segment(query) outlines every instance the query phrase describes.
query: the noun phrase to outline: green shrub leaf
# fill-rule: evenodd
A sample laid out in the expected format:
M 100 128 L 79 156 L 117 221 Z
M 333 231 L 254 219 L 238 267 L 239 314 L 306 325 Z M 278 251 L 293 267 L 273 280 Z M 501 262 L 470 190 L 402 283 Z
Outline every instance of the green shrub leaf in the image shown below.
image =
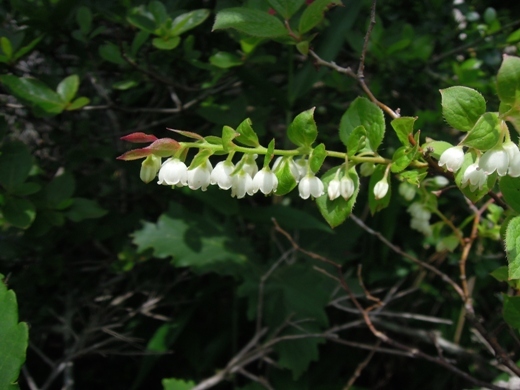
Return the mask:
M 215 22 L 213 26 L 213 30 L 232 28 L 249 35 L 260 37 L 269 38 L 283 36 L 289 34 L 281 21 L 274 16 L 260 10 L 243 8 L 228 8 L 217 13 Z
M 486 111 L 486 103 L 484 98 L 480 93 L 473 89 L 461 86 L 456 86 L 441 90 L 442 114 L 449 125 L 456 129 L 463 131 L 467 131 L 471 130 L 478 120 Z

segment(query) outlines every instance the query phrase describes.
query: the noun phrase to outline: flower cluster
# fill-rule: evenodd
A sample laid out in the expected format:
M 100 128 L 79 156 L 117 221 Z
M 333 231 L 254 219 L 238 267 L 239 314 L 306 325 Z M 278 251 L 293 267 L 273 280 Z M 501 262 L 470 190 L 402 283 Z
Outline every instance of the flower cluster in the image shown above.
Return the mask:
M 158 184 L 180 187 L 187 186 L 193 190 L 200 189 L 205 192 L 209 185 L 218 185 L 220 189 L 227 190 L 231 189 L 231 196 L 240 198 L 260 192 L 266 195 L 276 192 L 278 185 L 277 172 L 287 167 L 298 185 L 300 195 L 303 199 L 307 199 L 311 196 L 315 198 L 324 195 L 324 186 L 321 180 L 310 170 L 308 160 L 302 158 L 295 161 L 291 158 L 278 158 L 275 162 L 272 170 L 268 167 L 259 170 L 255 161 L 258 155 L 250 154 L 245 154 L 238 164 L 234 164 L 228 160 L 218 162 L 214 168 L 207 158 L 201 162 L 194 163 L 189 167 L 180 159 L 176 157 L 169 158 L 161 164 L 161 158 L 152 155 L 147 157 L 142 164 L 140 176 L 144 182 L 151 182 L 158 174 Z M 353 192 L 353 182 L 352 189 L 345 187 L 342 194 L 350 196 Z
M 423 204 L 418 202 L 414 202 L 408 207 L 407 211 L 412 216 L 410 224 L 411 228 L 416 230 L 422 233 L 426 236 L 430 236 L 432 234 L 432 230 L 429 221 L 431 217 L 431 212 Z
M 487 180 L 487 176 L 497 172 L 498 176 L 503 176 L 508 175 L 512 177 L 516 177 L 520 176 L 520 151 L 517 145 L 510 141 L 506 141 L 483 153 L 477 161 L 467 166 L 463 174 L 461 185 L 464 187 L 469 184 L 471 192 L 477 189 L 482 189 Z M 444 167 L 449 171 L 456 172 L 461 168 L 464 160 L 464 154 L 463 147 L 459 145 L 449 148 L 442 153 L 438 162 L 439 166 Z

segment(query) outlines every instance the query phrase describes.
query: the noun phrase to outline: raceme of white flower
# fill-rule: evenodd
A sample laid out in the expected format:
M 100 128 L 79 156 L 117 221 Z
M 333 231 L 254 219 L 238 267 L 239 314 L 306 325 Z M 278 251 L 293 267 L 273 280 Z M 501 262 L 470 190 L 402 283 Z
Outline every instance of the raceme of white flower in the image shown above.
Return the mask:
M 355 190 L 355 185 L 353 180 L 348 175 L 344 175 L 340 180 L 339 176 L 341 169 L 338 169 L 336 173 L 334 178 L 328 184 L 327 193 L 330 200 L 338 199 L 340 196 L 347 200 L 352 196 Z
M 234 164 L 229 161 L 220 161 L 215 167 L 211 173 L 210 178 L 210 184 L 214 185 L 217 184 L 221 189 L 226 190 L 230 189 L 232 186 L 232 177 L 231 175 L 235 168 Z
M 193 190 L 200 189 L 205 192 L 210 183 L 210 179 L 211 173 L 213 168 L 208 159 L 204 163 L 194 168 L 188 169 L 187 180 L 189 188 Z
M 481 169 L 477 163 L 473 163 L 468 166 L 464 172 L 463 177 L 461 183 L 462 187 L 466 187 L 469 182 L 471 191 L 475 191 L 477 188 L 481 190 L 486 182 L 487 176 L 485 172 Z
M 266 195 L 272 192 L 276 191 L 278 184 L 278 179 L 274 173 L 268 168 L 263 168 L 254 176 L 253 181 L 253 190 L 255 193 L 259 191 Z
M 184 162 L 177 158 L 169 158 L 162 164 L 158 174 L 158 184 L 163 185 L 179 185 L 183 186 L 187 184 L 188 176 L 188 169 Z
M 431 217 L 431 213 L 426 207 L 426 206 L 419 202 L 414 202 L 408 207 L 407 212 L 412 216 L 410 223 L 411 228 L 420 232 L 427 236 L 431 235 L 432 231 L 429 221 Z
M 405 200 L 410 201 L 415 197 L 417 191 L 417 187 L 407 182 L 401 182 L 398 188 L 399 195 L 400 194 Z
M 438 165 L 442 167 L 445 166 L 448 171 L 455 172 L 459 170 L 462 165 L 464 158 L 464 154 L 462 146 L 455 146 L 447 149 L 442 153 L 439 160 Z
M 317 177 L 312 174 L 313 173 L 308 172 L 306 176 L 301 179 L 298 186 L 300 197 L 303 199 L 307 199 L 311 196 L 317 198 L 324 194 L 324 186 L 322 181 Z
M 388 192 L 389 188 L 389 184 L 387 180 L 386 175 L 385 177 L 376 183 L 373 190 L 376 201 L 377 200 L 384 198 Z

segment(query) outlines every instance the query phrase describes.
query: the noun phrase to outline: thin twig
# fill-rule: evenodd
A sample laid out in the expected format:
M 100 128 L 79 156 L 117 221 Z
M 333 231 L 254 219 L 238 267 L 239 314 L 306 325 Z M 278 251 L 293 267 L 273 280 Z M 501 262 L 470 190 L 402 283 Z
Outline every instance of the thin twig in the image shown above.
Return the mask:
M 355 371 L 344 388 L 344 390 L 349 390 L 354 384 L 357 379 L 361 374 L 363 370 L 368 364 L 374 355 L 382 341 L 378 340 L 374 346 L 374 348 L 368 355 L 357 367 Z
M 368 47 L 368 42 L 369 44 L 371 33 L 372 35 L 373 28 L 376 23 L 376 17 L 375 19 L 376 11 L 376 4 L 377 0 L 373 0 L 371 8 L 371 12 L 370 21 L 364 40 L 363 48 L 362 50 L 359 67 L 358 66 L 357 76 L 360 80 L 364 79 L 364 66 L 366 54 Z

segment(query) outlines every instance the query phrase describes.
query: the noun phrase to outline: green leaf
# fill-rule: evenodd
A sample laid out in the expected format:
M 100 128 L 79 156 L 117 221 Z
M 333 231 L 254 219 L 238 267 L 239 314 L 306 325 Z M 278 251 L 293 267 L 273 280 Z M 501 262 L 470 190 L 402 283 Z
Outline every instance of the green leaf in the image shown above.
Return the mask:
M 17 186 L 11 191 L 12 195 L 14 195 L 20 197 L 24 197 L 39 192 L 42 188 L 40 184 L 32 182 L 24 182 Z
M 310 48 L 310 42 L 308 41 L 301 41 L 296 44 L 296 47 L 297 49 L 302 55 L 307 56 L 309 52 Z
M 484 98 L 480 93 L 473 89 L 461 86 L 456 86 L 441 90 L 442 112 L 445 119 L 449 125 L 456 129 L 463 131 L 467 131 L 471 130 L 477 121 L 486 111 L 486 103 Z
M 409 146 L 402 146 L 395 151 L 392 157 L 392 164 L 390 168 L 392 172 L 397 173 L 402 171 L 407 168 L 410 164 L 415 158 L 417 154 L 417 150 L 418 150 L 417 146 L 413 147 Z
M 0 184 L 8 191 L 13 190 L 25 181 L 28 176 L 33 163 L 31 154 L 26 145 L 20 142 L 5 143 L 2 147 L 0 155 Z
M 70 220 L 74 222 L 78 222 L 87 219 L 94 219 L 99 218 L 105 215 L 108 211 L 100 207 L 96 201 L 88 199 L 82 198 L 73 198 L 73 202 L 71 206 L 67 211 L 66 215 Z
M 181 39 L 177 36 L 172 36 L 174 37 L 158 37 L 153 39 L 152 41 L 152 45 L 156 48 L 162 50 L 171 50 L 177 47 L 180 43 Z
M 243 145 L 252 147 L 256 147 L 260 146 L 257 134 L 255 132 L 252 127 L 252 122 L 248 117 L 238 126 L 236 130 L 239 135 L 235 140 Z
M 77 98 L 68 105 L 66 106 L 66 110 L 69 111 L 76 110 L 82 108 L 90 103 L 90 99 L 86 97 L 80 97 L 78 98 Z
M 76 94 L 79 87 L 79 77 L 76 75 L 70 75 L 64 79 L 58 84 L 57 89 L 57 93 L 59 94 L 63 101 L 68 103 L 72 101 L 72 100 Z
M 155 21 L 156 26 L 160 26 L 166 22 L 169 18 L 165 7 L 162 2 L 158 1 L 153 1 L 148 5 L 148 9 L 152 15 Z
M 226 69 L 242 65 L 243 63 L 242 59 L 236 55 L 228 52 L 217 52 L 209 58 L 210 63 L 215 66 L 219 68 Z
M 92 20 L 92 14 L 89 8 L 85 6 L 80 6 L 77 11 L 76 16 L 76 20 L 80 28 L 81 32 L 85 35 L 86 35 L 90 32 L 91 28 Z
M 347 142 L 347 153 L 349 157 L 355 156 L 357 152 L 361 150 L 365 147 L 366 143 L 367 133 L 365 127 L 360 125 L 353 129 L 353 131 L 348 135 Z
M 310 147 L 314 142 L 316 138 L 318 133 L 316 124 L 314 119 L 314 115 L 315 107 L 312 108 L 301 113 L 296 116 L 290 125 L 287 131 L 287 136 L 295 145 L 299 146 Z
M 309 158 L 309 164 L 311 171 L 315 173 L 318 172 L 322 165 L 326 157 L 326 151 L 325 144 L 321 143 L 313 149 Z
M 268 145 L 267 151 L 264 157 L 263 167 L 268 167 L 272 159 L 273 159 L 275 146 L 275 139 L 272 139 L 270 143 Z
M 4 204 L 2 212 L 3 216 L 8 223 L 14 226 L 22 229 L 26 229 L 31 225 L 34 220 L 36 216 L 36 208 L 33 203 L 28 200 L 22 198 L 12 197 L 7 197 Z
M 258 37 L 271 38 L 289 35 L 286 29 L 280 20 L 274 16 L 260 10 L 243 8 L 228 8 L 217 13 L 214 25 L 213 26 L 213 30 L 233 28 L 243 33 Z
M 148 39 L 150 35 L 148 32 L 141 30 L 135 36 L 132 42 L 130 51 L 132 56 L 135 57 L 137 56 L 139 50 L 142 46 Z
M 369 146 L 372 151 L 376 151 L 383 139 L 385 130 L 385 123 L 383 113 L 381 109 L 364 97 L 359 97 L 354 100 L 341 119 L 339 134 L 341 140 L 345 146 L 348 146 L 350 136 L 356 127 L 363 126 L 367 132 L 367 138 L 369 142 Z
M 511 296 L 504 294 L 503 297 L 504 298 L 503 315 L 504 319 L 509 325 L 518 330 L 520 330 L 520 296 Z
M 298 11 L 305 1 L 306 0 L 268 0 L 269 3 L 274 10 L 281 15 L 284 19 L 288 20 Z
M 345 221 L 351 213 L 355 204 L 359 190 L 359 178 L 354 166 L 348 172 L 349 177 L 354 181 L 355 190 L 352 196 L 347 200 L 341 197 L 331 201 L 328 196 L 327 193 L 328 186 L 331 180 L 334 179 L 336 172 L 339 167 L 334 167 L 325 173 L 321 178 L 324 184 L 325 190 L 325 194 L 322 196 L 316 199 L 316 203 L 320 212 L 323 217 L 332 228 L 337 227 Z
M 228 152 L 233 143 L 232 141 L 239 135 L 234 129 L 228 126 L 224 126 L 223 128 L 222 135 L 222 142 L 223 148 L 225 152 Z
M 500 190 L 507 204 L 518 213 L 520 213 L 520 178 L 514 178 L 509 176 L 505 176 L 500 179 L 499 184 Z
M 324 13 L 333 6 L 340 5 L 342 4 L 340 0 L 316 0 L 308 6 L 303 13 L 300 19 L 299 26 L 299 31 L 301 35 L 309 31 L 314 27 L 319 24 L 324 17 Z
M 36 38 L 27 45 L 18 50 L 14 55 L 13 60 L 17 60 L 29 52 L 42 40 L 44 36 L 43 35 L 41 36 Z
M 400 117 L 392 120 L 391 124 L 396 133 L 397 136 L 401 143 L 406 146 L 410 145 L 409 135 L 413 135 L 414 124 L 418 117 Z
M 186 381 L 178 379 L 172 378 L 165 378 L 163 379 L 162 380 L 163 390 L 189 390 L 193 389 L 196 385 L 196 383 L 192 381 Z
M 45 197 L 51 208 L 57 207 L 63 202 L 71 198 L 74 192 L 76 187 L 74 177 L 70 173 L 66 172 L 56 177 L 46 186 L 44 191 Z
M 161 215 L 156 223 L 145 222 L 143 228 L 135 232 L 133 241 L 138 247 L 138 251 L 142 252 L 149 248 L 153 249 L 154 256 L 160 258 L 172 258 L 172 264 L 178 267 L 204 268 L 220 263 L 226 264 L 233 263 L 245 263 L 248 259 L 248 249 L 244 253 L 240 243 L 233 231 L 222 225 L 221 221 L 208 219 L 206 215 L 199 213 L 190 213 L 177 204 L 171 204 L 168 212 Z
M 463 145 L 475 148 L 484 151 L 493 148 L 499 140 L 501 136 L 500 121 L 497 113 L 487 112 L 480 117 L 474 126 L 469 132 L 462 142 Z
M 13 53 L 12 46 L 10 40 L 6 37 L 1 37 L 0 40 L 0 46 L 8 61 L 10 61 L 12 57 Z
M 506 266 L 501 266 L 490 273 L 490 275 L 494 277 L 496 280 L 501 281 L 507 281 L 509 280 L 508 271 L 508 267 Z
M 121 80 L 123 81 L 115 82 L 116 83 L 112 84 L 112 88 L 114 89 L 121 90 L 127 90 L 132 88 L 138 85 L 139 84 L 137 81 L 133 80 Z
M 22 322 L 18 322 L 18 307 L 15 293 L 11 290 L 8 290 L 6 285 L 3 280 L 3 275 L 0 274 L 0 349 L 0 387 L 0 389 L 13 390 L 18 389 L 17 381 L 20 370 L 26 358 L 26 352 L 28 344 L 28 327 L 26 323 Z
M 291 171 L 290 166 L 290 162 L 293 159 L 289 157 L 284 157 L 280 165 L 280 168 L 277 169 L 275 173 L 278 179 L 278 185 L 277 189 L 275 193 L 277 195 L 284 195 L 292 191 L 296 187 L 297 183 Z
M 11 75 L 0 76 L 0 82 L 7 86 L 14 95 L 19 98 L 29 102 L 39 107 L 50 114 L 57 114 L 62 112 L 66 104 L 58 94 L 41 82 L 35 79 L 25 78 L 21 78 Z
M 99 55 L 105 60 L 112 63 L 119 65 L 125 65 L 126 62 L 121 55 L 120 48 L 116 45 L 110 42 L 100 46 L 98 50 Z
M 171 34 L 176 36 L 180 35 L 185 32 L 194 28 L 204 22 L 208 18 L 210 14 L 209 10 L 205 9 L 199 9 L 180 15 L 174 19 L 170 31 Z
M 157 27 L 154 20 L 152 18 L 152 14 L 139 12 L 138 9 L 134 9 L 132 14 L 127 16 L 127 21 L 131 24 L 143 31 L 150 33 L 154 33 Z
M 469 183 L 466 187 L 462 187 L 462 181 L 464 173 L 468 166 L 476 162 L 477 157 L 476 152 L 472 150 L 472 151 L 465 153 L 463 163 L 460 168 L 455 174 L 455 182 L 460 191 L 469 199 L 473 202 L 476 202 L 484 197 L 494 186 L 496 181 L 497 176 L 496 172 L 490 175 L 489 174 L 486 182 L 481 190 L 477 189 L 473 192 L 471 191 Z
M 374 214 L 379 211 L 385 208 L 389 205 L 391 197 L 391 186 L 390 180 L 388 180 L 389 186 L 388 192 L 384 197 L 380 199 L 376 199 L 374 193 L 374 188 L 377 182 L 383 179 L 386 167 L 387 166 L 382 165 L 378 165 L 375 169 L 374 173 L 371 175 L 368 189 L 369 193 L 369 207 L 372 214 Z
M 417 170 L 419 169 L 415 169 L 413 170 L 401 172 L 399 175 L 399 179 L 402 181 L 405 181 L 413 185 L 418 186 L 419 186 L 422 181 L 426 177 L 428 173 L 427 169 Z
M 504 54 L 502 63 L 497 76 L 497 92 L 499 97 L 502 102 L 513 106 L 520 104 L 520 58 L 511 56 Z

